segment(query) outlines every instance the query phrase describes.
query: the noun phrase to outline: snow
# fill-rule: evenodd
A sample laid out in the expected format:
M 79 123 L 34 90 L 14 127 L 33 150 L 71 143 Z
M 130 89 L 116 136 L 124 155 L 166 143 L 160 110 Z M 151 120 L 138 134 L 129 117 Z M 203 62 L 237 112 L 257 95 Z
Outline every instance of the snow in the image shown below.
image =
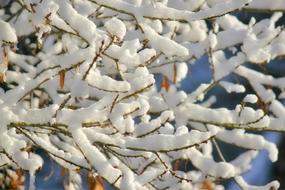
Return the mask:
M 168 107 L 172 109 L 173 109 L 187 98 L 187 96 L 185 92 L 181 91 L 176 91 L 176 89 L 172 87 L 171 86 L 168 92 L 164 92 L 163 94 L 164 100 Z
M 244 63 L 246 58 L 244 54 L 243 53 L 239 53 L 235 56 L 231 57 L 230 59 L 226 59 L 223 51 L 218 51 L 214 53 L 213 53 L 212 57 L 213 61 L 214 76 L 215 80 L 219 80 L 223 78 L 229 74 L 233 71 L 240 65 Z
M 35 173 L 34 172 L 30 172 L 30 177 L 29 186 L 29 190 L 35 190 L 36 189 L 35 184 Z
M 262 119 L 259 119 L 264 115 L 263 111 L 259 110 L 255 111 L 255 110 L 249 107 L 244 107 L 244 109 L 240 113 L 244 115 L 243 116 L 239 117 L 239 110 L 240 112 L 238 105 L 236 110 L 229 110 L 225 108 L 219 108 L 215 109 L 209 108 L 205 108 L 199 105 L 188 103 L 188 104 L 184 106 L 177 109 L 177 112 L 185 117 L 194 121 L 203 121 L 207 123 L 220 124 L 230 124 L 235 123 L 239 125 L 247 125 L 245 124 L 249 122 L 249 123 L 254 122 L 250 125 L 256 126 L 254 125 L 268 126 L 268 122 L 269 122 L 266 117 Z M 223 117 L 219 117 L 219 115 L 223 115 Z M 186 112 L 189 108 L 191 108 L 190 110 Z M 256 123 L 253 121 L 257 121 Z
M 213 159 L 208 157 L 204 157 L 198 150 L 194 149 L 192 149 L 187 155 L 195 167 L 199 168 L 203 173 L 208 174 L 212 176 L 218 177 L 229 178 L 235 175 L 235 170 L 234 166 L 228 163 L 224 162 L 220 162 L 216 163 Z
M 131 86 L 131 90 L 130 88 L 129 92 L 132 93 L 142 89 L 146 88 L 146 87 L 151 85 L 154 84 L 155 80 L 153 74 L 150 74 L 147 68 L 145 67 L 139 67 L 132 73 L 125 73 L 124 78 L 125 76 L 126 81 L 128 81 Z
M 219 82 L 219 84 L 229 93 L 235 92 L 238 93 L 242 93 L 246 91 L 244 90 L 246 90 L 244 86 L 239 84 L 235 84 L 230 82 L 224 81 Z
M 273 181 L 263 186 L 258 186 L 248 185 L 244 179 L 242 177 L 238 176 L 239 177 L 235 177 L 235 180 L 237 180 L 238 184 L 242 186 L 242 188 L 244 188 L 250 190 L 263 190 L 274 189 L 278 189 L 280 185 L 279 182 L 275 181 Z
M 44 1 L 44 2 L 34 8 L 35 14 L 30 19 L 33 24 L 38 30 L 37 34 L 36 34 L 38 38 L 38 43 L 39 41 L 42 45 L 42 38 L 44 34 L 44 33 L 48 33 L 51 31 L 51 27 L 46 23 L 50 22 L 47 20 L 53 20 L 54 15 L 55 15 L 59 8 L 59 6 L 55 3 L 52 1 Z
M 72 97 L 83 98 L 87 98 L 89 95 L 88 83 L 87 82 L 82 80 L 82 76 L 77 74 L 78 75 L 75 75 L 73 80 L 72 82 L 71 91 L 70 89 L 71 95 Z
M 19 121 L 21 121 L 29 123 L 45 123 L 51 121 L 51 119 L 58 108 L 60 106 L 56 105 L 52 105 L 43 109 L 40 109 L 36 108 L 28 110 L 22 109 L 17 109 L 13 110 L 14 112 L 17 116 Z M 33 117 L 30 116 L 32 115 Z
M 0 164 L 16 165 L 30 173 L 30 189 L 36 189 L 35 183 L 36 171 L 42 167 L 43 161 L 32 147 L 38 147 L 46 151 L 52 159 L 69 171 L 69 181 L 64 182 L 66 188 L 81 189 L 83 180 L 75 170 L 84 168 L 94 175 L 102 176 L 106 181 L 121 189 L 199 189 L 203 182 L 234 178 L 246 189 L 266 189 L 270 187 L 279 188 L 279 183 L 274 181 L 260 187 L 250 185 L 240 176 L 249 170 L 259 151 L 266 150 L 271 161 L 275 162 L 278 157 L 277 145 L 262 136 L 260 132 L 267 131 L 284 132 L 285 110 L 282 100 L 285 96 L 285 78 L 282 74 L 273 76 L 272 66 L 280 67 L 274 61 L 285 54 L 285 39 L 284 24 L 280 21 L 283 17 L 284 2 L 280 0 L 273 1 L 243 0 L 179 0 L 175 1 L 133 0 L 73 0 L 55 0 L 47 1 L 26 0 L 9 4 L 6 9 L 0 8 L 0 81 L 6 87 L 0 90 L 0 152 L 5 152 L 0 158 Z M 231 160 L 218 160 L 213 156 L 216 145 L 214 139 L 230 145 L 246 149 Z M 269 18 L 258 18 L 250 14 L 251 18 L 245 20 L 238 16 L 240 9 L 247 11 L 268 11 L 273 13 Z M 185 171 L 172 165 L 178 160 L 186 160 L 196 167 Z M 225 105 L 223 97 L 236 97 L 240 93 L 229 105 Z M 222 185 L 217 185 L 215 189 L 223 189 Z M 196 81 L 196 76 L 204 79 Z M 199 71 L 200 65 L 205 71 Z M 262 68 L 267 68 L 267 72 L 263 72 Z M 220 86 L 224 89 L 218 92 Z M 37 40 L 31 39 L 35 35 Z
M 126 117 L 124 120 L 124 114 L 126 114 L 131 112 L 134 110 L 135 110 L 140 107 L 140 104 L 137 102 L 133 102 L 129 103 L 119 103 L 115 106 L 110 115 L 110 119 L 113 125 L 122 133 L 132 133 L 134 130 L 134 121 L 130 118 L 132 117 Z
M 103 75 L 103 76 L 97 71 L 93 71 L 95 72 L 91 72 L 87 79 L 87 80 L 91 85 L 103 90 L 107 91 L 122 92 L 128 92 L 130 89 L 131 88 L 129 83 L 125 81 L 117 81 L 113 79 L 110 77 Z
M 170 57 L 175 55 L 176 56 L 187 56 L 189 53 L 187 49 L 181 45 L 178 44 L 172 40 L 168 38 L 161 36 L 155 32 L 152 28 L 147 25 L 142 25 L 143 29 L 147 39 L 149 40 L 153 48 L 157 49 L 164 53 L 165 55 Z
M 107 110 L 99 110 L 97 107 L 97 105 L 91 105 L 88 107 L 79 109 L 75 111 L 73 111 L 69 109 L 64 109 L 58 112 L 57 117 L 57 121 L 68 124 L 75 122 L 81 121 L 82 122 L 93 122 L 91 121 L 98 122 L 102 122 L 106 120 L 107 118 Z
M 232 161 L 230 163 L 235 166 L 236 174 L 239 175 L 249 170 L 252 166 L 251 167 L 251 162 L 255 159 L 258 154 L 258 151 L 252 150 L 251 150 L 243 153 L 236 158 Z
M 93 44 L 96 39 L 97 35 L 96 25 L 88 19 L 80 14 L 73 8 L 71 4 L 70 4 L 65 1 L 57 0 L 56 2 L 60 5 L 59 8 L 59 14 L 67 23 L 69 25 L 76 31 L 78 32 L 80 36 L 81 36 L 86 40 L 87 40 L 89 44 Z
M 139 139 L 132 139 L 130 138 L 126 143 L 126 147 L 133 149 L 141 150 L 160 151 L 164 152 L 178 149 L 182 149 L 186 147 L 196 146 L 194 145 L 209 139 L 212 136 L 216 134 L 208 132 L 206 133 L 202 133 L 198 131 L 193 130 L 186 134 L 178 135 L 179 136 L 167 135 L 153 135 L 149 136 Z
M 209 45 L 211 49 L 215 49 L 218 43 L 217 36 L 213 33 L 211 31 L 208 37 L 209 39 Z
M 123 189 L 129 190 L 136 189 L 135 185 L 136 185 L 134 177 L 134 174 L 132 172 L 128 171 L 129 172 L 125 172 L 123 175 L 121 184 L 120 188 Z
M 16 43 L 17 41 L 17 37 L 16 32 L 14 28 L 12 28 L 10 24 L 0 19 L 0 41 L 5 42 Z
M 251 1 L 249 0 L 236 0 L 234 1 L 230 0 L 225 3 L 224 2 L 220 3 L 217 4 L 208 10 L 202 10 L 195 13 L 188 11 L 182 11 L 167 7 L 162 3 L 156 3 L 156 5 L 154 8 L 152 5 L 148 5 L 137 7 L 136 7 L 131 4 L 124 1 L 118 0 L 111 0 L 107 2 L 102 0 L 92 0 L 92 1 L 97 3 L 97 4 L 109 7 L 113 7 L 117 9 L 118 10 L 128 10 L 124 12 L 127 12 L 133 15 L 140 16 L 160 18 L 172 18 L 175 20 L 185 20 L 189 22 L 200 20 L 211 17 L 219 16 L 237 9 L 241 8 Z
M 187 77 L 188 71 L 188 67 L 186 63 L 184 62 L 180 62 L 176 64 L 167 64 L 159 67 L 155 67 L 151 69 L 151 72 L 154 73 L 160 73 L 167 77 L 168 79 L 169 80 L 175 83 L 179 83 L 180 82 Z M 172 68 L 176 67 L 175 68 L 175 69 Z
M 252 94 L 248 94 L 248 96 L 247 94 L 243 100 L 243 102 L 249 103 L 253 103 L 252 104 L 257 102 L 258 101 L 258 97 L 256 95 Z
M 255 150 L 267 149 L 266 150 L 268 151 L 269 157 L 273 162 L 277 160 L 278 156 L 278 153 L 276 145 L 272 143 L 265 140 L 264 137 L 252 134 L 246 134 L 244 131 L 240 130 L 235 130 L 233 131 L 234 135 L 230 135 L 231 132 L 229 131 L 223 131 L 218 133 L 217 136 L 218 138 L 224 142 L 236 144 L 237 143 L 242 147 L 251 149 L 253 146 Z
M 239 20 L 239 19 L 232 15 L 228 14 L 227 15 L 217 18 L 217 22 L 219 25 L 221 27 L 226 30 L 227 29 L 232 29 L 232 28 L 237 30 L 238 29 L 247 29 L 247 25 L 246 25 Z
M 102 174 L 104 178 L 111 182 L 114 182 L 121 174 L 120 170 L 113 168 L 107 160 L 107 159 L 96 147 L 91 145 L 86 136 L 83 132 L 82 129 L 76 129 L 76 126 L 75 127 L 71 126 L 72 129 L 71 132 L 75 141 L 82 151 L 88 160 L 88 161 L 96 170 Z M 72 124 L 76 125 L 76 123 Z
M 165 111 L 161 113 L 161 114 L 158 118 L 151 120 L 145 123 L 143 123 L 136 128 L 135 127 L 135 132 L 136 136 L 143 136 L 144 134 L 148 134 L 150 132 L 155 131 L 155 129 L 160 128 L 163 123 L 166 123 L 165 126 L 166 128 L 167 124 L 166 121 L 172 121 L 174 119 L 174 115 L 172 111 Z M 171 127 L 172 129 L 174 128 L 172 127 Z
M 111 34 L 117 37 L 121 40 L 123 39 L 126 33 L 126 28 L 123 22 L 117 18 L 115 17 L 109 20 L 105 23 L 106 30 Z

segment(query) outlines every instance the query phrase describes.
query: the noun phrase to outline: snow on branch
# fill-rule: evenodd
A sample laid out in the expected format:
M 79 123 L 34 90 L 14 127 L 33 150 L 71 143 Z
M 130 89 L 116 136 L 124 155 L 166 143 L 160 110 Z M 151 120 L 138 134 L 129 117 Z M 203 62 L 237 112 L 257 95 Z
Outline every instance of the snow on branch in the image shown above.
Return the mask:
M 209 186 L 213 189 L 224 189 L 219 180 L 233 179 L 244 189 L 278 189 L 280 182 L 274 181 L 259 187 L 248 184 L 240 175 L 251 169 L 251 164 L 259 151 L 266 150 L 271 161 L 275 162 L 278 157 L 278 150 L 275 144 L 265 139 L 260 133 L 264 131 L 285 132 L 285 108 L 282 102 L 285 96 L 285 77 L 270 74 L 271 65 L 278 59 L 285 59 L 285 27 L 280 20 L 284 18 L 285 5 L 283 0 L 161 0 L 15 0 L 0 1 L 0 172 L 5 174 L 10 184 L 4 184 L 0 187 L 8 190 L 11 184 L 23 185 L 23 170 L 30 173 L 30 189 L 35 189 L 36 175 L 45 162 L 35 150 L 39 149 L 43 150 L 69 173 L 69 180 L 64 184 L 71 189 L 82 189 L 81 179 L 77 171 L 82 170 L 88 171 L 88 180 L 102 184 L 102 179 L 115 188 L 124 189 L 204 189 Z M 184 85 L 193 85 L 189 78 L 192 66 L 199 63 L 199 58 L 207 57 L 212 72 L 210 81 L 200 84 L 192 91 L 187 90 Z M 217 141 L 247 150 L 232 160 L 226 160 Z M 252 17 L 247 21 L 242 20 L 242 13 L 251 11 L 269 12 L 270 16 L 263 19 Z M 215 89 L 219 90 L 228 96 L 239 93 L 240 100 L 235 100 L 230 106 L 225 103 Z M 214 155 L 216 151 L 219 155 L 218 160 Z M 230 80 L 235 76 L 239 80 Z

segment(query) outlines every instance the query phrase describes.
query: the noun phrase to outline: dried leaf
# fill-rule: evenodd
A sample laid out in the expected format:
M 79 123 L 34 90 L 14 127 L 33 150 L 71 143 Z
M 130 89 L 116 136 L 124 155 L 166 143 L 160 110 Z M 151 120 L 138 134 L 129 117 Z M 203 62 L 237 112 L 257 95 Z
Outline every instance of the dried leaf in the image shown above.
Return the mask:
M 259 98 L 256 104 L 257 104 L 258 108 L 262 109 L 264 112 L 264 113 L 268 113 L 268 108 L 269 110 L 268 105 L 269 104 L 267 104 Z
M 0 83 L 6 82 L 6 74 L 4 73 L 0 73 Z
M 21 188 L 19 187 L 24 185 L 23 174 L 24 176 L 24 174 L 22 170 L 21 169 L 17 169 L 16 171 L 16 175 L 11 177 L 10 190 L 16 190 Z
M 67 169 L 63 167 L 62 166 L 61 175 L 64 176 L 68 173 L 68 169 Z
M 96 176 L 95 181 L 96 181 L 95 185 L 95 189 L 93 190 L 105 190 L 105 189 L 102 178 L 100 176 Z
M 168 80 L 167 77 L 164 76 L 162 81 L 161 84 L 161 88 L 164 88 L 167 92 L 169 89 L 170 85 Z
M 204 181 L 200 186 L 200 189 L 203 190 L 214 190 L 215 188 L 215 184 L 212 182 L 208 180 Z
M 100 176 L 96 176 L 94 179 L 94 176 L 91 174 L 89 174 L 88 177 L 89 190 L 105 190 L 105 189 L 102 178 Z
M 176 64 L 173 64 L 173 73 L 174 71 L 173 76 L 173 83 L 175 84 L 177 80 L 177 68 Z
M 88 176 L 87 182 L 88 180 L 89 190 L 94 190 L 95 188 L 95 182 L 96 184 L 95 179 L 90 173 Z
M 60 89 L 63 89 L 65 81 L 65 71 L 60 71 L 59 76 L 59 81 Z

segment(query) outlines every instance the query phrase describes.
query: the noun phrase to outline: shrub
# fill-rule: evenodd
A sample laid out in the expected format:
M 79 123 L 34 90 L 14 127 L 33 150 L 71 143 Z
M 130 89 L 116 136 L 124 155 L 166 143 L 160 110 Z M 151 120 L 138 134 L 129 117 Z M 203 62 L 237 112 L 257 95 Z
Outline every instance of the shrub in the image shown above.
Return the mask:
M 251 163 L 259 151 L 265 149 L 271 161 L 276 161 L 278 157 L 278 150 L 275 144 L 268 141 L 260 133 L 264 131 L 284 132 L 285 109 L 281 102 L 285 97 L 285 77 L 272 76 L 267 64 L 285 55 L 285 38 L 284 25 L 276 24 L 282 17 L 285 7 L 283 0 L 163 0 L 159 1 L 143 0 L 3 0 L 0 5 L 0 79 L 1 83 L 0 100 L 0 163 L 3 172 L 1 176 L 16 176 L 16 183 L 23 188 L 22 172 L 12 172 L 26 170 L 30 175 L 30 189 L 34 189 L 35 174 L 42 166 L 44 161 L 35 151 L 41 148 L 55 161 L 69 172 L 69 181 L 65 184 L 66 188 L 81 189 L 80 175 L 75 171 L 84 170 L 88 171 L 90 184 L 104 180 L 116 188 L 123 189 L 223 189 L 221 180 L 233 179 L 244 189 L 276 189 L 280 186 L 276 180 L 262 187 L 251 186 L 240 176 L 251 168 Z M 186 91 L 180 83 L 190 75 L 190 66 L 196 64 L 201 57 L 207 57 L 212 72 L 211 81 L 201 84 L 192 91 Z M 233 109 L 225 104 L 217 107 L 216 102 L 222 97 L 211 92 L 219 86 L 224 88 L 223 94 L 240 93 L 241 100 L 235 102 Z M 218 142 L 244 148 L 243 152 L 231 160 L 225 158 Z M 269 17 L 260 19 L 253 14 L 249 21 L 241 21 L 241 14 L 254 11 L 270 12 Z M 231 76 L 239 77 L 240 81 L 231 81 Z M 183 163 L 192 167 L 182 168 Z M 219 156 L 214 158 L 214 152 Z

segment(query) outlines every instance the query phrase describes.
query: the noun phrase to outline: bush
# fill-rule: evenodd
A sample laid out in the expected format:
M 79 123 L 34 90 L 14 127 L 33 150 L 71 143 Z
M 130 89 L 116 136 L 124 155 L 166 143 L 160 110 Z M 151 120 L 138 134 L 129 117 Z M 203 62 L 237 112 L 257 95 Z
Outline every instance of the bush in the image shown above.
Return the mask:
M 281 102 L 285 97 L 285 78 L 271 75 L 269 63 L 285 55 L 285 37 L 284 26 L 277 23 L 282 17 L 285 7 L 283 0 L 206 0 L 143 0 L 5 0 L 0 2 L 0 79 L 1 83 L 0 102 L 0 157 L 2 188 L 23 188 L 23 170 L 30 173 L 30 189 L 34 189 L 35 173 L 42 168 L 44 161 L 35 151 L 41 148 L 70 174 L 65 184 L 66 189 L 82 189 L 82 183 L 78 171 L 85 170 L 89 173 L 90 190 L 102 183 L 103 179 L 117 189 L 223 189 L 222 180 L 234 179 L 242 189 L 276 189 L 280 186 L 276 180 L 262 187 L 251 186 L 240 176 L 251 168 L 251 163 L 259 151 L 265 149 L 271 161 L 276 161 L 278 157 L 278 150 L 275 144 L 266 140 L 260 133 L 264 131 L 284 132 L 285 109 Z M 198 59 L 207 56 L 212 73 L 211 81 L 201 84 L 192 91 L 185 90 L 181 84 L 190 74 L 190 66 L 196 64 Z M 220 142 L 244 148 L 242 153 L 230 160 L 224 157 Z M 224 88 L 223 94 L 231 96 L 238 92 L 242 98 L 234 102 L 233 109 L 212 91 L 219 87 Z M 261 19 L 251 12 L 268 12 L 267 17 Z M 243 22 L 241 18 L 244 12 L 252 16 L 250 20 Z M 223 105 L 217 107 L 216 101 L 223 101 Z M 3 180 L 11 175 L 13 180 Z M 232 81 L 233 76 L 240 80 Z

